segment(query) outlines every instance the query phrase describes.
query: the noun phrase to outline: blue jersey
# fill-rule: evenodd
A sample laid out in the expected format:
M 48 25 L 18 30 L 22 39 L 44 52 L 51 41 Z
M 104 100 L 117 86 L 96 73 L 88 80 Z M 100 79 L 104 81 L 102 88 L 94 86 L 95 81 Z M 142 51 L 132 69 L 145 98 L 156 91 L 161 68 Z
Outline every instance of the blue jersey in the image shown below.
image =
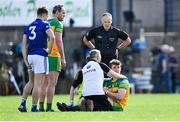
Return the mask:
M 46 51 L 42 48 L 47 48 L 47 41 L 48 35 L 46 34 L 46 30 L 50 28 L 50 25 L 46 22 L 40 19 L 37 19 L 30 24 L 30 25 L 25 28 L 24 33 L 25 35 L 26 33 L 27 39 L 27 44 L 28 52 L 27 50 L 28 55 L 37 55 L 46 56 L 48 55 Z
M 159 55 L 157 67 L 158 72 L 161 73 L 162 73 L 163 67 L 162 62 L 164 61 L 168 62 L 169 58 L 168 60 L 168 55 L 163 52 L 162 51 Z M 167 67 L 168 69 L 168 64 Z

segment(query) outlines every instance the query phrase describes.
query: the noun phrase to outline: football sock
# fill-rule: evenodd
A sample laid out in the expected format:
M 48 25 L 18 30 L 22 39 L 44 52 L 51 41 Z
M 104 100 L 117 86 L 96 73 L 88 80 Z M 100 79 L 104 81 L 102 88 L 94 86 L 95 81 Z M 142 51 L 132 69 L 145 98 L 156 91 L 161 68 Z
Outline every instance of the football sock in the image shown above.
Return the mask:
M 27 99 L 23 98 L 22 97 L 21 106 L 25 107 L 26 105 L 26 100 Z
M 40 110 L 44 110 L 44 102 L 39 102 L 39 108 Z
M 34 112 L 37 111 L 37 104 L 32 104 L 31 112 L 32 111 Z
M 47 103 L 47 107 L 46 111 L 47 111 L 51 110 L 52 104 L 53 103 Z

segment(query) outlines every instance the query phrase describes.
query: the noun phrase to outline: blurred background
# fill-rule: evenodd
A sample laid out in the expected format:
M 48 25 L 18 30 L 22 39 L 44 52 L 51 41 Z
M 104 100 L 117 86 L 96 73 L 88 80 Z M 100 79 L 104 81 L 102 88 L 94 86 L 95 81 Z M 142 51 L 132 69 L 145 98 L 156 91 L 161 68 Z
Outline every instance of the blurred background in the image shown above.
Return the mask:
M 180 0 L 0 0 L 0 95 L 8 95 L 21 94 L 24 86 L 28 80 L 26 68 L 23 61 L 21 49 L 23 44 L 21 44 L 24 27 L 36 18 L 36 9 L 41 6 L 46 6 L 49 11 L 49 17 L 51 17 L 51 12 L 54 5 L 59 4 L 63 4 L 66 10 L 66 16 L 63 22 L 64 26 L 63 40 L 64 44 L 67 63 L 67 67 L 60 73 L 59 81 L 56 88 L 56 94 L 63 94 L 68 93 L 75 74 L 82 66 L 84 62 L 86 54 L 88 50 L 82 43 L 82 36 L 90 29 L 101 25 L 100 21 L 102 13 L 107 11 L 111 13 L 113 17 L 113 26 L 120 28 L 128 33 L 132 40 L 131 45 L 119 52 L 119 59 L 123 64 L 123 69 L 122 74 L 124 74 L 128 77 L 131 84 L 131 93 L 180 93 L 180 70 L 179 66 L 180 54 Z M 171 91 L 168 90 L 166 82 L 159 83 L 158 68 L 158 61 L 160 56 L 163 51 L 161 49 L 165 44 L 169 46 L 167 53 L 169 59 L 174 58 L 171 60 L 167 60 L 167 68 L 170 73 L 169 80 Z M 158 89 L 155 88 L 159 85 Z

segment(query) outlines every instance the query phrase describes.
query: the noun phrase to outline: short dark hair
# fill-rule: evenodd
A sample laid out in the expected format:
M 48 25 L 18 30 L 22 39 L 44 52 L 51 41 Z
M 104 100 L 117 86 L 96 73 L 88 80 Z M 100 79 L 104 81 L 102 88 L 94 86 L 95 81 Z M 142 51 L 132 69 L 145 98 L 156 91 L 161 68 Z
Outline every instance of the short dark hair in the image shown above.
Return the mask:
M 48 11 L 46 7 L 40 7 L 39 9 L 38 7 L 37 14 L 38 16 L 42 16 L 44 14 L 48 14 Z
M 53 9 L 52 13 L 55 14 L 57 10 L 58 11 L 60 12 L 62 9 L 63 5 L 57 5 L 53 7 Z
M 109 62 L 109 66 L 111 69 L 112 65 L 121 65 L 121 62 L 120 61 L 116 59 L 113 59 Z

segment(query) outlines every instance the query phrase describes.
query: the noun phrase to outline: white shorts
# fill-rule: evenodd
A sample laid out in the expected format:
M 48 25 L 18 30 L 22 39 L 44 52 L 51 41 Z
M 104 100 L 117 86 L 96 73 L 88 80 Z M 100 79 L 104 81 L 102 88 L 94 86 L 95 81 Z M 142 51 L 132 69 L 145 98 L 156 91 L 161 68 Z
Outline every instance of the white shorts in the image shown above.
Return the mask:
M 48 74 L 49 72 L 49 64 L 48 57 L 46 57 L 38 55 L 28 55 L 28 62 L 31 66 L 32 67 L 32 71 L 35 73 L 44 73 Z

